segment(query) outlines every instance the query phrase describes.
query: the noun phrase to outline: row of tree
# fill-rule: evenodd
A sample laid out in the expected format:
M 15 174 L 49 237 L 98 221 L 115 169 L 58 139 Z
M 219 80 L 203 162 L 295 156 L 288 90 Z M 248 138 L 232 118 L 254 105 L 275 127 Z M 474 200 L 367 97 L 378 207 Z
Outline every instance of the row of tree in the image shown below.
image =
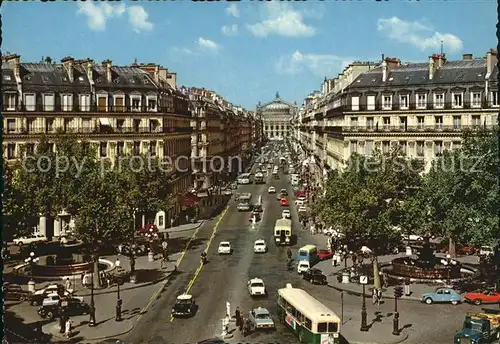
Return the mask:
M 35 153 L 27 154 L 12 166 L 4 166 L 3 211 L 3 234 L 6 239 L 27 235 L 31 235 L 42 214 L 50 220 L 54 219 L 61 211 L 65 211 L 73 216 L 75 223 L 75 236 L 94 249 L 97 256 L 100 248 L 110 243 L 127 242 L 133 240 L 135 229 L 135 214 L 154 214 L 160 210 L 168 210 L 173 204 L 176 198 L 171 193 L 169 177 L 159 160 L 148 156 L 132 157 L 120 157 L 118 161 L 101 160 L 96 158 L 98 145 L 83 141 L 79 141 L 74 137 L 62 136 L 55 141 L 57 151 L 53 151 L 51 142 L 44 138 L 38 143 Z
M 358 236 L 373 236 L 396 237 L 402 234 L 433 235 L 449 239 L 449 253 L 455 255 L 455 243 L 466 243 L 478 247 L 485 245 L 497 248 L 500 240 L 499 223 L 500 195 L 498 176 L 499 172 L 499 135 L 497 129 L 492 131 L 470 132 L 465 133 L 462 148 L 458 150 L 446 151 L 433 162 L 430 171 L 424 173 L 424 164 L 422 160 L 403 157 L 396 148 L 388 154 L 377 152 L 372 156 L 353 155 L 350 160 L 346 169 L 341 173 L 334 173 L 328 181 L 324 197 L 315 204 L 314 209 L 319 218 L 328 225 L 332 225 L 349 237 Z

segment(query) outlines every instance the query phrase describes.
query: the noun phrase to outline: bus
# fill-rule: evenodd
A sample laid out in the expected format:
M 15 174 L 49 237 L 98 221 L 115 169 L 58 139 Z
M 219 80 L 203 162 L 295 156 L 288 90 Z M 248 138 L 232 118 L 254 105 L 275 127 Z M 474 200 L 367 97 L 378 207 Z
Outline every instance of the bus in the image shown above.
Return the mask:
M 319 262 L 319 257 L 317 253 L 317 247 L 314 245 L 307 245 L 302 247 L 297 251 L 296 260 L 299 262 L 303 260 L 304 260 L 309 262 L 310 266 L 312 266 Z
M 252 194 L 250 193 L 243 193 L 238 197 L 237 208 L 238 211 L 247 211 L 251 210 L 252 205 L 251 201 L 252 197 Z
M 298 288 L 293 288 L 291 284 L 287 284 L 286 287 L 278 290 L 277 310 L 280 323 L 282 323 L 299 338 L 300 343 L 315 344 L 340 344 L 340 328 L 341 320 L 334 312 L 303 290 Z
M 238 184 L 251 184 L 250 173 L 244 173 L 239 176 L 237 180 Z
M 290 219 L 286 219 L 282 218 L 284 219 L 278 219 L 276 222 L 274 230 L 274 234 L 275 244 L 278 245 L 291 245 L 292 243 L 292 234 L 291 221 Z

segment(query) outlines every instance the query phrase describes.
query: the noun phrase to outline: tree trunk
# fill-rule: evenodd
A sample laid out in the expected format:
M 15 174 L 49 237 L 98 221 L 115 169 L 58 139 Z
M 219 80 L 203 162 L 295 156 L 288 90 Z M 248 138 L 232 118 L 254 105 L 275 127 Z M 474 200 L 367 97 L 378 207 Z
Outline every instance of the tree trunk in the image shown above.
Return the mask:
M 455 241 L 450 236 L 449 241 L 449 245 L 448 252 L 452 258 L 456 258 L 456 254 Z
M 373 284 L 375 289 L 381 289 L 381 282 L 379 272 L 378 260 L 376 256 L 375 255 L 372 261 L 373 265 L 373 274 L 374 284 Z
M 94 288 L 100 288 L 101 286 L 99 272 L 99 256 L 96 255 L 94 258 L 93 267 L 93 272 L 94 270 L 93 276 L 93 280 Z

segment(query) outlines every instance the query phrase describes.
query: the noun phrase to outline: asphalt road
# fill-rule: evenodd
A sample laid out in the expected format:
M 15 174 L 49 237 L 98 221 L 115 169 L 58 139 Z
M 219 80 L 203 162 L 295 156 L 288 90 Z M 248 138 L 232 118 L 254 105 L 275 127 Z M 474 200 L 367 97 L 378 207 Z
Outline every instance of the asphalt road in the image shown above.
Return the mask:
M 167 285 L 165 290 L 142 317 L 133 332 L 125 339 L 125 343 L 196 343 L 203 340 L 220 336 L 222 327 L 222 320 L 226 313 L 226 301 L 230 301 L 232 316 L 237 306 L 246 314 L 251 309 L 258 306 L 266 307 L 274 315 L 276 311 L 276 291 L 288 283 L 304 289 L 331 308 L 340 315 L 341 304 L 340 293 L 326 286 L 311 285 L 300 278 L 296 272 L 286 271 L 286 247 L 276 247 L 273 242 L 273 229 L 276 220 L 280 218 L 284 207 L 280 207 L 275 194 L 269 195 L 266 189 L 272 184 L 278 191 L 285 187 L 292 196 L 292 188 L 283 174 L 279 181 L 269 177 L 266 184 L 240 186 L 238 192 L 251 192 L 255 199 L 262 194 L 264 211 L 262 220 L 253 228 L 248 219 L 249 213 L 237 211 L 233 201 L 219 225 L 215 236 L 208 250 L 209 262 L 196 275 L 200 254 L 206 247 L 216 224 L 216 218 L 201 227 L 179 267 L 179 272 Z M 429 344 L 450 342 L 463 321 L 464 314 L 468 311 L 478 311 L 478 307 L 466 305 L 455 306 L 443 305 L 434 305 L 430 306 L 410 301 L 400 301 L 401 326 L 410 325 L 411 336 L 409 343 Z M 171 319 L 171 309 L 175 302 L 175 297 L 189 289 L 189 293 L 195 297 L 199 308 L 195 317 L 188 319 Z M 258 343 L 282 343 L 293 344 L 299 342 L 284 326 L 275 321 L 277 329 L 274 333 L 255 333 L 245 338 L 245 342 Z M 375 324 L 370 331 L 376 341 L 377 333 L 392 331 L 390 314 L 393 308 L 393 301 L 388 301 L 379 308 L 371 305 L 371 300 L 367 300 L 368 308 L 368 323 L 377 316 L 376 312 L 381 312 L 384 321 Z M 292 249 L 293 254 L 300 247 L 310 242 L 324 248 L 326 238 L 322 235 L 312 236 L 309 232 L 300 230 L 295 206 L 291 206 L 293 231 L 298 234 L 298 242 Z M 345 326 L 359 327 L 360 309 L 361 300 L 359 296 L 344 295 L 344 312 Z M 270 296 L 260 299 L 252 299 L 248 293 L 246 285 L 248 280 L 254 277 L 263 278 Z M 220 257 L 217 252 L 219 241 L 231 241 L 234 254 Z M 253 254 L 253 242 L 262 238 L 268 242 L 269 251 L 264 254 Z M 234 331 L 234 337 L 230 342 L 237 342 L 243 339 L 239 331 Z M 439 318 L 439 327 L 435 322 Z

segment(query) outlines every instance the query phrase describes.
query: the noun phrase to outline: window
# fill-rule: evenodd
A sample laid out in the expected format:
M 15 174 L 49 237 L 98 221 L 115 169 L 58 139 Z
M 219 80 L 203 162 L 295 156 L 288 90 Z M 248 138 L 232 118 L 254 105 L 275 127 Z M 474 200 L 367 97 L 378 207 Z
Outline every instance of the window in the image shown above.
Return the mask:
M 67 130 L 71 130 L 72 124 L 73 119 L 71 118 L 65 118 L 64 120 L 64 124 L 63 128 L 64 132 L 69 131 Z
M 386 130 L 390 129 L 390 117 L 383 117 L 383 126 L 385 130 Z
M 51 143 L 48 144 L 48 151 L 51 153 L 55 153 L 55 144 L 51 142 Z
M 338 332 L 338 323 L 333 322 L 329 322 L 331 323 L 328 323 L 328 331 L 329 333 L 334 332 Z
M 440 156 L 442 153 L 442 141 L 437 141 L 435 142 L 434 143 L 434 152 L 436 156 Z
M 357 129 L 358 127 L 358 118 L 356 117 L 352 117 L 354 118 L 351 118 L 350 124 L 352 128 Z
M 148 111 L 155 112 L 157 109 L 157 99 L 150 99 L 152 98 L 148 99 Z
M 140 97 L 136 96 L 132 98 L 131 99 L 131 106 L 133 111 L 140 111 L 141 104 L 141 100 Z
M 351 99 L 352 109 L 351 107 L 352 111 L 358 111 L 359 109 L 359 97 L 357 96 L 353 96 Z
M 307 329 L 311 330 L 312 326 L 312 324 L 311 320 L 305 317 L 305 320 L 304 325 Z
M 418 94 L 417 97 L 417 108 L 423 109 L 421 108 L 426 108 L 426 94 Z
M 320 333 L 326 333 L 328 329 L 328 325 L 327 324 L 329 323 L 318 323 L 317 326 L 317 332 Z
M 90 111 L 90 95 L 79 95 L 79 99 L 80 111 L 84 112 L 85 111 Z
M 405 156 L 407 155 L 407 142 L 405 141 L 400 141 L 399 143 L 399 147 L 402 154 Z
M 453 128 L 454 130 L 458 130 L 461 129 L 461 116 L 453 116 Z
M 471 97 L 471 102 L 472 107 L 480 107 L 481 105 L 481 93 L 479 92 L 472 92 Z
M 357 145 L 357 141 L 351 141 L 350 144 L 350 150 L 351 154 L 353 153 L 357 153 L 358 146 Z
M 5 93 L 4 100 L 5 104 L 4 108 L 5 110 L 9 110 L 11 111 L 16 109 L 16 98 L 17 98 L 15 93 Z
M 444 94 L 434 94 L 434 107 L 437 108 L 444 108 Z
M 417 116 L 417 129 L 421 129 L 420 130 L 424 129 L 424 126 L 425 120 L 424 116 Z
M 133 122 L 133 128 L 135 132 L 139 132 L 140 131 L 140 127 L 141 121 L 140 119 L 134 119 Z
M 156 156 L 156 150 L 157 146 L 156 141 L 151 141 L 149 145 L 149 152 L 150 156 Z
M 390 141 L 383 141 L 382 144 L 382 153 L 385 154 L 391 153 L 390 152 Z
M 443 116 L 434 116 L 435 118 L 435 129 L 439 129 L 437 130 L 443 129 Z
M 408 109 L 409 105 L 409 95 L 401 95 L 400 98 L 400 108 L 403 109 Z
M 24 97 L 24 103 L 27 111 L 35 111 L 36 105 L 35 94 L 25 94 Z
M 11 76 L 9 75 L 3 75 L 4 80 L 9 81 L 11 81 Z
M 124 127 L 125 121 L 124 119 L 117 119 L 116 124 L 117 131 L 123 131 Z
M 384 95 L 383 98 L 383 108 L 384 110 L 388 110 L 392 109 L 392 96 L 390 95 Z
M 492 92 L 491 93 L 491 105 L 494 106 L 499 106 L 499 93 L 498 91 L 494 91 Z
M 138 141 L 134 141 L 133 148 L 133 154 L 135 155 L 139 155 L 140 153 L 140 142 Z
M 73 103 L 72 101 L 73 99 L 71 94 L 65 94 L 61 95 L 62 110 L 65 111 L 72 111 L 73 107 Z
M 417 141 L 416 144 L 416 155 L 420 157 L 423 157 L 424 155 L 424 142 L 422 141 Z
M 43 101 L 44 111 L 54 111 L 55 107 L 55 105 L 54 94 L 44 94 L 43 97 Z
M 369 155 L 373 154 L 373 141 L 366 141 L 365 144 L 365 155 Z
M 372 117 L 367 117 L 366 122 L 367 120 L 367 127 L 369 130 L 373 130 L 374 128 L 374 118 Z
M 481 125 L 481 116 L 479 115 L 472 115 L 471 121 L 471 125 L 474 127 L 477 127 Z
M 108 108 L 108 96 L 106 95 L 98 95 L 97 98 L 97 103 L 98 109 L 96 109 L 100 112 L 107 112 Z
M 8 119 L 7 122 L 7 131 L 8 133 L 12 133 L 16 131 L 16 120 L 14 119 Z
M 407 117 L 399 117 L 400 121 L 399 126 L 400 130 L 406 130 L 407 128 Z
M 100 142 L 100 148 L 99 150 L 101 159 L 102 158 L 107 157 L 107 142 Z
M 460 150 L 462 146 L 461 142 L 459 141 L 453 141 L 453 145 L 452 146 L 453 150 Z
M 45 120 L 46 128 L 45 127 L 46 131 L 47 132 L 52 132 L 54 129 L 54 119 L 52 118 L 48 118 Z
M 7 145 L 7 159 L 14 159 L 15 157 L 16 149 L 16 145 L 12 143 L 11 143 Z
M 453 93 L 453 107 L 457 108 L 461 108 L 463 105 L 463 100 L 462 93 Z
M 367 96 L 367 110 L 375 110 L 375 96 Z
M 86 133 L 90 132 L 91 128 L 91 126 L 90 119 L 83 119 L 82 122 L 83 132 Z
M 26 146 L 26 153 L 30 155 L 34 154 L 35 150 L 35 144 L 33 143 L 28 143 Z
M 123 141 L 118 141 L 116 147 L 116 152 L 117 156 L 121 156 L 125 155 L 125 145 Z
M 32 132 L 35 131 L 35 119 L 30 118 L 28 119 L 27 120 L 27 130 L 28 132 Z

